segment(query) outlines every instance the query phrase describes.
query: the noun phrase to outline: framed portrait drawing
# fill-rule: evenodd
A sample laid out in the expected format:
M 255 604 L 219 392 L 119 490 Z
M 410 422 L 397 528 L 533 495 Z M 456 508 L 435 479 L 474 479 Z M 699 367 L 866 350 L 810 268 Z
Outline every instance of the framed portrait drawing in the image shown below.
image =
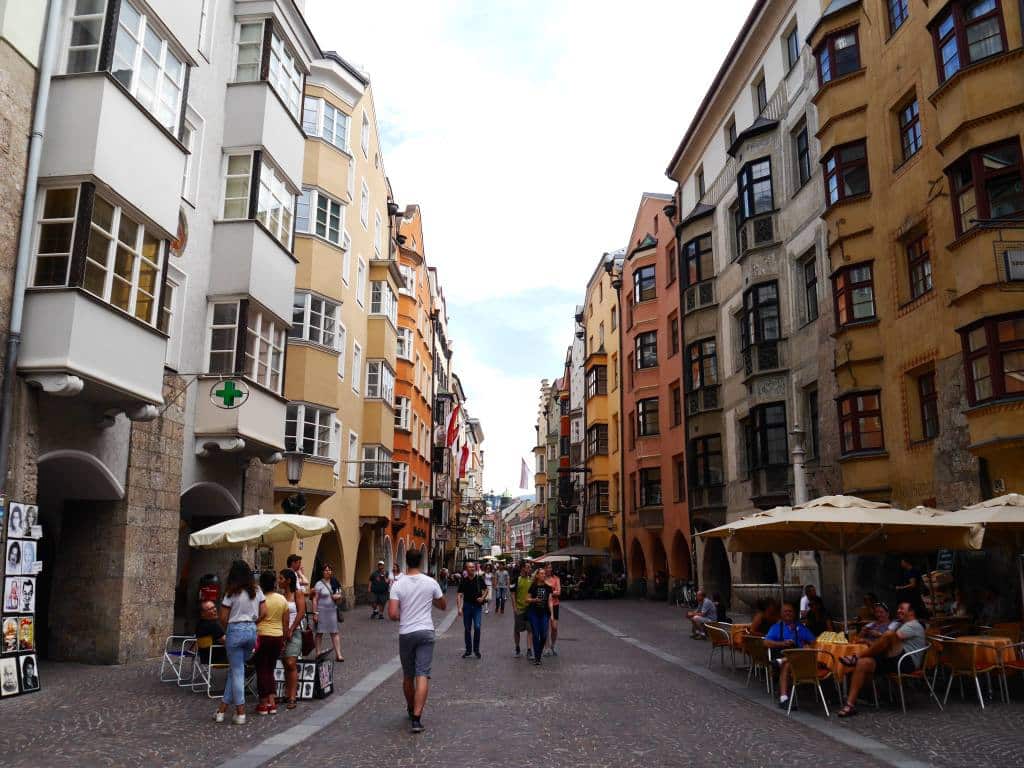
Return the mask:
M 18 651 L 18 617 L 4 616 L 2 623 L 2 630 L 0 630 L 0 643 L 2 643 L 0 650 L 4 654 L 10 654 Z
M 25 505 L 18 502 L 11 502 L 9 506 L 7 524 L 7 534 L 8 538 L 21 538 L 25 537 L 27 530 Z
M 21 575 L 24 571 L 24 542 L 19 540 L 9 539 L 6 546 L 5 574 L 9 576 L 14 575 Z M 33 559 L 34 557 L 34 546 L 33 548 Z
M 18 659 L 14 657 L 0 659 L 0 696 L 5 697 L 18 694 L 20 691 L 18 681 Z
M 19 658 L 21 669 L 21 692 L 25 693 L 39 690 L 40 685 L 39 682 L 37 662 L 35 654 L 20 656 Z
M 34 638 L 34 616 L 22 616 L 17 618 L 18 624 L 18 652 L 35 651 Z
M 21 605 L 21 577 L 6 577 L 4 580 L 3 603 L 3 610 L 6 612 L 16 612 L 20 611 Z

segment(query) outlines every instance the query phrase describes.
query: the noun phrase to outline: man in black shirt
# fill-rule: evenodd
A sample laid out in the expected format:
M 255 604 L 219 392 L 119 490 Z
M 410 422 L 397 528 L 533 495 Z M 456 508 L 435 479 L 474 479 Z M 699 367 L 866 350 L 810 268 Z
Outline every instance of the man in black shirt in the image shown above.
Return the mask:
M 463 617 L 465 646 L 464 659 L 474 655 L 477 659 L 481 659 L 480 646 L 480 640 L 482 616 L 482 608 L 489 598 L 489 591 L 482 576 L 477 572 L 476 562 L 469 561 L 465 565 L 467 577 L 461 581 L 458 588 L 457 601 L 458 614 Z
M 371 573 L 369 583 L 369 590 L 371 594 L 372 605 L 372 609 L 371 619 L 376 619 L 383 620 L 384 616 L 384 608 L 388 601 L 389 588 L 388 581 L 388 575 L 385 566 L 385 562 L 382 560 L 377 562 L 377 568 Z

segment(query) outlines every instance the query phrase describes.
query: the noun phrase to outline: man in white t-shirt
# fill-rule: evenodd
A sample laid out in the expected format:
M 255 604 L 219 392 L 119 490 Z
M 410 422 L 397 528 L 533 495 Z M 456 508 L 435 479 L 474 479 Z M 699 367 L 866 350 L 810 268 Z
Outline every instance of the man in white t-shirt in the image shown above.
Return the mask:
M 435 579 L 419 571 L 422 558 L 420 550 L 411 550 L 406 553 L 407 572 L 402 578 L 396 581 L 391 591 L 387 609 L 389 618 L 393 621 L 399 621 L 399 650 L 403 673 L 403 690 L 413 733 L 421 733 L 424 729 L 420 719 L 427 699 L 435 635 L 431 610 L 433 606 L 443 611 L 447 608 L 446 597 Z
M 810 611 L 810 605 L 813 598 L 817 596 L 815 585 L 805 585 L 804 594 L 801 598 L 799 611 L 801 620 L 805 619 Z

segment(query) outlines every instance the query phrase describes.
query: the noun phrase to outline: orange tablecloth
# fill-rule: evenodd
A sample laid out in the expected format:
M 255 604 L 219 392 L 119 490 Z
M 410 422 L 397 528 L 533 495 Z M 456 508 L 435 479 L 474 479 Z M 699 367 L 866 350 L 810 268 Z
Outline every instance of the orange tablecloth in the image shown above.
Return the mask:
M 750 623 L 743 624 L 736 623 L 732 625 L 730 632 L 732 645 L 738 650 L 742 650 L 743 644 L 743 637 L 750 626 Z
M 870 646 L 860 643 L 821 643 L 814 646 L 819 650 L 831 653 L 833 658 L 820 653 L 818 661 L 828 664 L 832 670 L 837 680 L 842 681 L 845 676 L 852 670 L 839 662 L 842 657 L 849 655 L 860 655 L 867 651 Z
M 997 664 L 997 649 L 1011 645 L 1011 641 L 1008 637 L 985 635 L 978 635 L 974 636 L 963 636 L 956 638 L 957 641 L 975 644 L 979 646 L 976 657 L 976 663 L 978 667 L 984 667 Z

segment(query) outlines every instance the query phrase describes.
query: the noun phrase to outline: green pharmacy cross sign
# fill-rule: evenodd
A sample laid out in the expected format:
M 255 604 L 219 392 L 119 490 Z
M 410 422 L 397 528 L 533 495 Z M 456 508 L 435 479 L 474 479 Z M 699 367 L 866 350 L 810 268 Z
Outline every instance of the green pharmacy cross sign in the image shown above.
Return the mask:
M 236 379 L 227 379 L 214 384 L 210 392 L 211 401 L 218 407 L 226 409 L 236 409 L 248 400 L 249 390 L 245 383 Z

